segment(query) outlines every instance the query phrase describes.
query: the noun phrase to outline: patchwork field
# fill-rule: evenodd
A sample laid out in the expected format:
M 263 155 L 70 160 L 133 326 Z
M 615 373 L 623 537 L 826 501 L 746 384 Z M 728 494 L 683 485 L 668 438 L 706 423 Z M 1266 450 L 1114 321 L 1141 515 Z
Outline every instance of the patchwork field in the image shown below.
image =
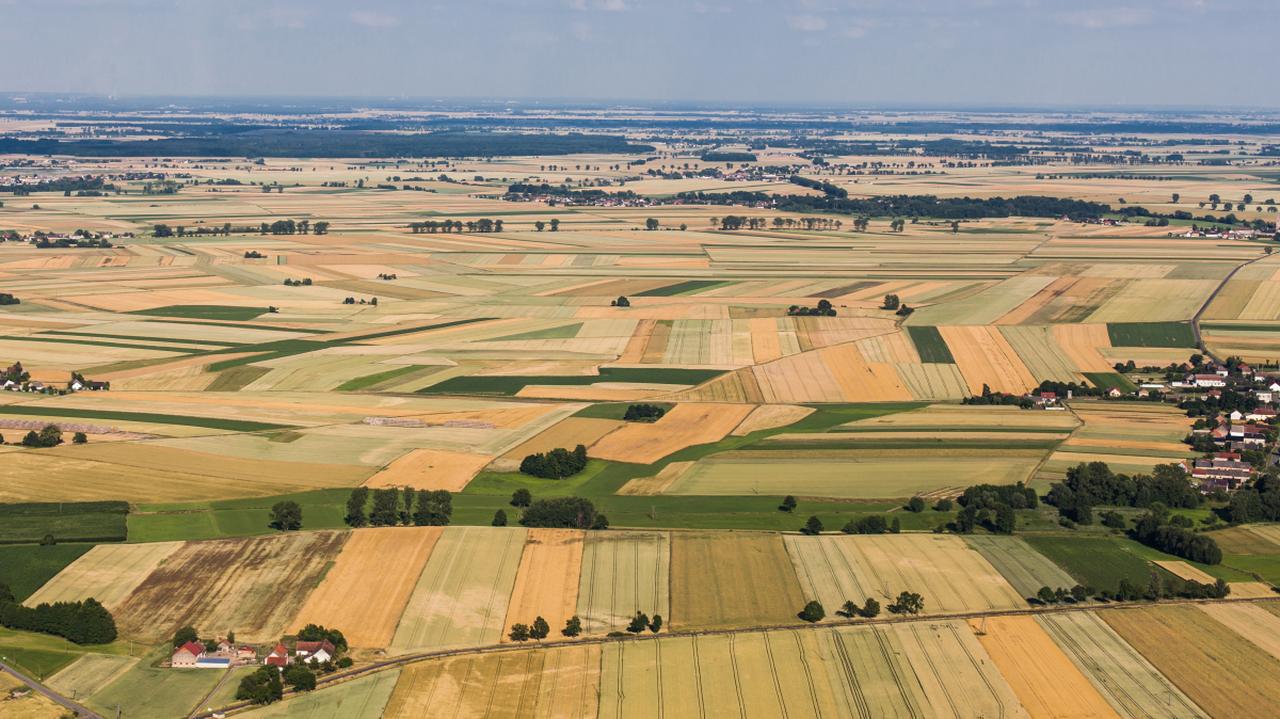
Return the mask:
M 146 544 L 97 545 L 73 562 L 26 600 L 27 606 L 64 601 L 81 601 L 92 597 L 113 611 L 155 570 L 184 545 L 180 542 L 158 542 Z
M 926 613 L 971 611 L 986 609 L 1013 609 L 1026 607 L 1025 600 L 984 557 L 955 535 L 903 535 L 786 537 L 785 541 L 806 599 L 817 599 L 831 612 L 848 600 L 861 604 L 867 598 L 876 598 L 884 607 L 904 591 L 916 592 L 924 596 Z
M 137 658 L 122 656 L 99 654 L 86 654 L 47 680 L 46 685 L 65 696 L 72 697 L 89 697 L 131 670 L 139 662 Z
M 352 648 L 381 648 L 390 644 L 402 614 L 434 547 L 444 531 L 438 527 L 386 527 L 354 530 L 315 591 L 310 594 L 291 623 L 291 628 L 297 629 L 311 623 L 340 628 Z
M 234 631 L 242 641 L 263 642 L 278 639 L 308 595 L 316 587 L 331 561 L 338 556 L 349 535 L 342 532 L 311 532 L 298 534 L 187 543 L 171 554 L 166 561 L 147 576 L 119 606 L 114 615 L 122 635 L 152 642 L 171 635 L 178 627 L 190 625 L 206 633 Z M 192 586 L 203 588 L 192 592 Z
M 671 541 L 671 599 L 672 615 L 668 618 L 673 629 L 734 627 L 791 623 L 805 601 L 787 555 L 782 536 L 775 534 L 696 534 L 673 533 Z
M 1039 589 L 1046 586 L 1056 589 L 1060 587 L 1070 588 L 1077 582 L 1066 572 L 1017 537 L 977 536 L 965 536 L 966 541 L 974 548 L 1024 597 L 1034 597 Z
M 589 454 L 594 457 L 618 461 L 646 464 L 654 462 L 676 451 L 692 445 L 713 442 L 721 439 L 736 427 L 754 409 L 748 405 L 681 403 L 654 423 L 630 423 L 604 436 L 589 448 Z
M 593 634 L 623 630 L 637 611 L 670 617 L 670 541 L 668 533 L 648 532 L 611 532 L 605 534 L 589 533 L 584 544 L 578 596 L 577 612 L 583 623 L 584 632 Z
M 584 533 L 578 530 L 530 529 L 525 543 L 503 626 L 508 628 L 517 622 L 531 625 L 537 616 L 545 618 L 553 631 L 559 631 L 576 612 L 584 543 Z
M 378 719 L 382 716 L 401 672 L 393 669 L 348 681 L 319 693 L 306 693 L 277 704 L 251 710 L 240 715 L 252 719 Z
M 505 632 L 504 621 L 527 533 L 521 528 L 451 527 L 445 529 L 433 548 L 401 617 L 391 644 L 391 650 L 400 653 L 416 650 L 495 644 Z
M 1195 607 L 1158 607 L 1099 613 L 1100 617 L 1128 643 L 1138 650 L 1149 662 L 1210 716 L 1250 716 L 1268 713 L 1280 700 L 1280 686 L 1274 681 L 1280 662 Z
M 601 647 L 596 644 L 495 654 L 462 656 L 411 663 L 401 671 L 393 693 L 382 716 L 392 719 L 407 719 L 437 714 L 444 708 L 454 717 L 492 718 L 533 716 L 560 719 L 591 719 L 596 716 L 601 688 Z

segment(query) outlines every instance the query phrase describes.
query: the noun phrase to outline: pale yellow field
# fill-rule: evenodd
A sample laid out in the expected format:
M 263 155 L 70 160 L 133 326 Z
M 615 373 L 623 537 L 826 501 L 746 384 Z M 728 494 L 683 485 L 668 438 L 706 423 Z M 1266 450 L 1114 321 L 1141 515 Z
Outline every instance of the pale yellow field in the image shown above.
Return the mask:
M 508 607 L 504 626 L 509 627 L 516 623 L 531 625 L 536 617 L 542 616 L 556 635 L 576 610 L 582 559 L 584 533 L 577 530 L 529 529 Z
M 182 546 L 183 542 L 158 542 L 143 544 L 107 544 L 97 545 L 66 567 L 24 602 L 28 606 L 35 606 L 41 603 L 71 602 L 94 598 L 109 609 L 114 609 L 158 567 Z
M 412 487 L 418 489 L 458 492 L 465 488 L 472 478 L 492 460 L 492 456 L 433 449 L 415 449 L 399 458 L 367 480 L 364 486 L 375 487 Z
M 967 383 L 971 394 L 981 394 L 984 384 L 992 391 L 1020 394 L 1039 384 L 1013 349 L 995 327 L 985 326 L 950 326 L 939 328 Z

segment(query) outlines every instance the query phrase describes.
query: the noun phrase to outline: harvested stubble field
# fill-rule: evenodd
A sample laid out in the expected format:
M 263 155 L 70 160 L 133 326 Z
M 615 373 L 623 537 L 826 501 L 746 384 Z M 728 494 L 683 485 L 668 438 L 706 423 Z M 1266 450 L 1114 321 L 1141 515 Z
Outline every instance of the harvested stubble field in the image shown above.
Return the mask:
M 914 591 L 924 596 L 924 613 L 1024 608 L 1026 601 L 982 555 L 956 536 L 903 534 L 876 536 L 786 536 L 787 549 L 807 598 L 816 599 L 829 608 L 840 607 L 847 599 L 860 604 L 867 598 L 874 598 L 886 606 L 902 591 Z
M 605 534 L 589 533 L 584 544 L 577 608 L 585 633 L 595 634 L 623 630 L 637 611 L 670 617 L 670 537 L 664 532 L 611 531 Z
M 467 655 L 411 663 L 403 668 L 382 716 L 388 719 L 415 719 L 419 717 L 447 715 L 459 719 L 498 719 L 522 717 L 544 717 L 548 719 L 595 719 L 600 698 L 601 645 L 582 645 L 483 655 Z
M 583 531 L 562 529 L 529 529 L 508 607 L 504 628 L 520 622 L 531 626 L 536 617 L 542 616 L 554 631 L 558 631 L 576 611 L 585 535 Z
M 340 628 L 352 648 L 385 648 L 391 643 L 402 614 L 433 548 L 443 532 L 440 527 L 386 527 L 354 530 L 317 589 L 308 597 L 290 626 L 295 630 L 311 623 Z
M 1096 688 L 1123 717 L 1150 717 L 1154 719 L 1181 719 L 1185 717 L 1205 717 L 1205 713 L 1095 614 L 1086 612 L 1041 615 L 1035 619 L 1058 646 L 1092 682 Z
M 1196 607 L 1188 606 L 1137 608 L 1103 612 L 1098 615 L 1127 642 L 1139 651 L 1149 662 L 1210 716 L 1221 717 L 1267 716 L 1280 704 L 1280 685 L 1274 680 L 1280 670 L 1280 662 Z
M 800 586 L 788 557 L 781 535 L 770 533 L 725 533 L 711 534 L 678 532 L 671 536 L 671 625 L 674 629 L 739 627 L 787 623 L 793 621 L 804 601 Z
M 527 534 L 524 528 L 448 527 L 436 543 L 400 619 L 391 647 L 397 654 L 416 650 L 496 644 L 506 629 L 503 624 Z
M 313 590 L 348 538 L 348 533 L 323 531 L 239 539 L 188 542 L 172 554 L 164 564 L 153 571 L 120 605 L 115 616 L 122 635 L 152 642 L 171 635 L 176 628 L 190 624 L 205 633 L 233 631 L 244 641 L 265 642 L 280 638 L 294 614 Z
M 472 478 L 492 460 L 492 456 L 470 453 L 431 449 L 415 449 L 395 460 L 367 480 L 364 486 L 373 487 L 412 487 L 417 489 L 442 490 L 457 492 L 465 488 Z
M 1197 607 L 1215 620 L 1274 657 L 1280 660 L 1280 616 L 1263 608 L 1263 604 L 1241 603 L 1220 604 L 1202 604 Z
M 1003 616 L 969 620 L 969 624 L 1031 717 L 1119 717 L 1119 715 L 1031 616 Z
M 705 403 L 680 403 L 654 423 L 630 423 L 604 436 L 590 447 L 589 454 L 594 457 L 617 461 L 650 464 L 685 447 L 719 441 L 741 423 L 753 409 L 750 405 L 740 405 Z
M 92 597 L 110 609 L 114 609 L 158 567 L 183 546 L 183 542 L 157 542 L 144 544 L 97 545 L 73 562 L 26 600 L 27 606 L 64 601 L 80 601 Z

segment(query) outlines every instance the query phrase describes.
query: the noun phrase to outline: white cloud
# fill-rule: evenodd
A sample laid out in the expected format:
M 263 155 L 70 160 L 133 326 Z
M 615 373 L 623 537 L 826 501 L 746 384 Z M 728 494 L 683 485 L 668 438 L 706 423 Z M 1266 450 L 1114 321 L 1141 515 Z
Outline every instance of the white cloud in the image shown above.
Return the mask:
M 619 12 L 626 11 L 628 7 L 625 0 L 569 0 L 569 5 L 571 9 L 579 11 L 584 11 L 592 9 L 609 12 Z
M 819 16 L 811 14 L 790 15 L 787 19 L 788 25 L 793 29 L 805 32 L 820 32 L 827 29 L 828 25 L 827 20 Z
M 351 12 L 349 17 L 354 23 L 371 28 L 387 28 L 394 27 L 400 24 L 399 18 L 392 15 L 375 11 L 369 11 L 359 10 Z

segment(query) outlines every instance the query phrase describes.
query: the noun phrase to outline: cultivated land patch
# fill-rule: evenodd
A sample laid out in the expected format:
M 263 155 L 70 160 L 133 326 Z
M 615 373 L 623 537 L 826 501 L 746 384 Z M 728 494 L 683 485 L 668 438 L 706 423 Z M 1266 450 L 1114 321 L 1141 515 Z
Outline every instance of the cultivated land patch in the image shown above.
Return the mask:
M 1185 717 L 1205 717 L 1204 712 L 1198 707 L 1095 614 L 1088 612 L 1071 612 L 1058 614 L 1046 614 L 1036 617 L 1037 622 L 1120 715 L 1131 718 L 1178 719 Z
M 503 623 L 527 534 L 524 528 L 448 527 L 436 543 L 405 609 L 391 645 L 393 650 L 400 653 L 416 650 L 497 644 L 504 632 Z
M 671 536 L 671 601 L 672 615 L 668 618 L 673 628 L 712 628 L 782 624 L 792 621 L 804 603 L 804 597 L 780 535 L 771 533 L 723 533 L 711 534 L 678 532 Z
M 386 527 L 354 530 L 315 591 L 308 596 L 291 625 L 295 630 L 311 623 L 340 628 L 351 647 L 384 648 L 391 643 L 401 616 L 433 548 L 444 530 L 439 527 Z
M 442 490 L 457 492 L 465 488 L 472 478 L 493 459 L 488 455 L 433 449 L 415 449 L 397 459 L 367 480 L 364 485 L 371 487 L 412 487 L 418 489 Z
M 623 630 L 637 611 L 670 617 L 670 536 L 663 532 L 610 531 L 606 533 L 588 533 L 584 546 L 578 597 L 577 613 L 583 622 L 584 631 L 591 634 Z
M 531 528 L 525 543 L 503 626 L 508 628 L 517 622 L 531 625 L 537 616 L 545 618 L 554 632 L 558 632 L 576 612 L 585 533 L 580 530 Z
M 1033 717 L 1073 716 L 1086 717 L 1116 717 L 1120 716 L 1031 616 L 998 616 L 968 621 L 978 638 L 1029 713 Z
M 206 634 L 234 631 L 242 641 L 265 642 L 278 639 L 298 608 L 315 587 L 348 538 L 348 533 L 324 531 L 237 539 L 190 542 L 178 549 L 120 604 L 115 616 L 122 635 L 153 642 L 169 636 L 179 627 L 189 625 Z
M 1280 659 L 1280 616 L 1265 609 L 1259 604 L 1241 603 L 1222 604 L 1198 604 L 1199 608 L 1215 620 L 1246 639 L 1272 656 Z
M 964 538 L 973 547 L 1024 597 L 1034 597 L 1039 589 L 1046 586 L 1056 589 L 1060 587 L 1072 587 L 1077 583 L 1070 575 L 1017 537 L 1004 537 L 972 535 Z
M 1280 702 L 1280 685 L 1274 679 L 1280 669 L 1280 661 L 1233 632 L 1196 607 L 1185 606 L 1138 608 L 1104 612 L 1098 615 L 1127 642 L 1139 651 L 1149 662 L 1210 716 L 1223 717 L 1268 715 Z
M 383 715 L 387 719 L 415 719 L 419 717 L 447 715 L 460 718 L 497 719 L 508 717 L 545 717 L 549 719 L 595 719 L 600 698 L 601 650 L 600 645 L 582 645 L 485 655 L 467 655 L 411 663 L 403 668 Z
M 749 415 L 730 433 L 735 436 L 745 436 L 754 432 L 788 426 L 804 418 L 813 413 L 814 408 L 794 405 L 760 405 L 751 411 Z
M 955 536 L 902 534 L 878 536 L 847 536 L 825 535 L 813 537 L 786 536 L 787 548 L 807 599 L 817 599 L 831 612 L 848 600 L 861 604 L 867 598 L 876 598 L 884 607 L 904 591 L 917 592 L 925 598 L 925 613 L 1025 608 L 1025 600 L 982 555 Z
M 631 423 L 603 437 L 590 447 L 589 454 L 594 457 L 618 461 L 645 464 L 653 463 L 672 453 L 689 446 L 714 442 L 723 438 L 736 427 L 752 410 L 752 406 L 709 403 L 680 403 L 654 423 Z
M 158 567 L 183 546 L 183 542 L 157 542 L 144 544 L 97 545 L 73 562 L 26 600 L 28 606 L 46 603 L 81 601 L 92 597 L 113 611 Z
M 1115 590 L 1122 579 L 1127 579 L 1136 586 L 1146 586 L 1155 569 L 1149 562 L 1136 554 L 1126 540 L 1107 537 L 1073 537 L 1042 535 L 1028 535 L 1023 539 L 1033 548 L 1061 567 L 1081 584 L 1099 589 Z
M 85 654 L 50 678 L 45 683 L 51 688 L 67 697 L 87 697 L 97 692 L 130 670 L 140 661 L 136 658 L 124 656 L 100 654 Z
M 152 666 L 145 660 L 136 664 L 129 670 L 88 698 L 86 704 L 104 716 L 114 716 L 118 709 L 122 716 L 163 717 L 187 716 L 197 708 L 197 704 L 214 688 L 222 677 L 222 672 L 209 670 L 194 670 L 180 671 Z
M 279 703 L 252 710 L 239 715 L 251 719 L 380 719 L 402 671 L 394 669 L 374 673 L 367 676 L 344 682 L 317 692 L 307 692 Z
M 37 591 L 66 567 L 93 547 L 86 544 L 59 544 L 55 545 L 0 545 L 0 583 L 7 585 L 20 602 Z

